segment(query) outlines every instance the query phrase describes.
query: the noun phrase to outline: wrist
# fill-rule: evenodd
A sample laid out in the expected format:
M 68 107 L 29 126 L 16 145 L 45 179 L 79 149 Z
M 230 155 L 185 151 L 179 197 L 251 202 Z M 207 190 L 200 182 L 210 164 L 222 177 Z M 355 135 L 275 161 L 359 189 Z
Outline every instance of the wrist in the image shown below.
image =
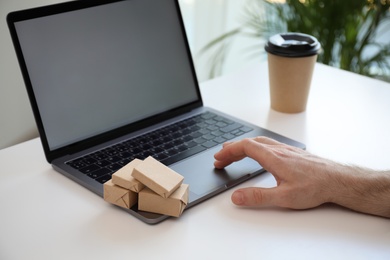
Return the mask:
M 354 166 L 343 165 L 339 165 L 333 173 L 334 177 L 331 184 L 332 188 L 329 194 L 329 202 L 330 202 L 361 212 L 381 216 L 390 217 L 390 172 L 381 172 Z

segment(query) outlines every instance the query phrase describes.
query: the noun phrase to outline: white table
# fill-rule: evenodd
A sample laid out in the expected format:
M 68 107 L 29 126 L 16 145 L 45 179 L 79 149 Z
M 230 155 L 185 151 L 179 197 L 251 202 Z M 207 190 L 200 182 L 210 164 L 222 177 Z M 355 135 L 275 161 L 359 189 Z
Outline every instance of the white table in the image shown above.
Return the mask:
M 120 209 L 105 202 L 99 197 L 53 170 L 45 160 L 39 138 L 0 151 L 0 259 L 390 259 L 390 220 L 378 217 L 356 213 L 334 205 L 326 205 L 310 210 L 296 211 L 276 208 L 258 209 L 244 209 L 234 206 L 230 200 L 230 190 L 188 210 L 178 219 L 171 218 L 155 226 L 146 225 Z M 238 73 L 202 83 L 201 88 L 205 104 L 305 143 L 308 151 L 345 163 L 357 164 L 378 169 L 388 169 L 390 165 L 390 84 L 318 64 L 315 71 L 307 112 L 297 114 L 282 114 L 269 109 L 269 101 L 267 63 L 253 65 Z M 239 186 L 242 187 L 255 185 L 268 187 L 276 185 L 271 175 L 266 173 Z

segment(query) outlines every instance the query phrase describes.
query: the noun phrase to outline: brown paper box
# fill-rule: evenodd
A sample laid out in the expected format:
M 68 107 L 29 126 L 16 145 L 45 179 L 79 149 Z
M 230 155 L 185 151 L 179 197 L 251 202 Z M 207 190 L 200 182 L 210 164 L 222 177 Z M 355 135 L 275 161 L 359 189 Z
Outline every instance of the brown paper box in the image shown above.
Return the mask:
M 151 157 L 147 157 L 144 161 L 134 168 L 132 175 L 133 177 L 155 192 L 156 193 L 165 198 L 167 198 L 182 184 L 184 177 L 174 171 L 168 167 Z
M 136 159 L 135 159 L 129 163 L 122 168 L 120 169 L 112 175 L 112 181 L 114 184 L 130 190 L 137 193 L 142 190 L 145 186 L 140 182 L 133 177 L 132 176 L 133 169 L 142 162 L 142 160 Z
M 113 184 L 112 180 L 110 180 L 105 183 L 104 184 L 104 200 L 108 202 L 116 205 L 121 207 L 129 209 L 130 208 L 137 203 L 138 199 L 138 194 L 121 187 L 114 184 Z
M 139 194 L 138 209 L 144 211 L 162 214 L 176 217 L 180 216 L 184 210 L 188 202 L 188 195 L 189 185 L 183 183 L 170 197 L 164 198 L 154 192 L 148 188 L 144 188 Z

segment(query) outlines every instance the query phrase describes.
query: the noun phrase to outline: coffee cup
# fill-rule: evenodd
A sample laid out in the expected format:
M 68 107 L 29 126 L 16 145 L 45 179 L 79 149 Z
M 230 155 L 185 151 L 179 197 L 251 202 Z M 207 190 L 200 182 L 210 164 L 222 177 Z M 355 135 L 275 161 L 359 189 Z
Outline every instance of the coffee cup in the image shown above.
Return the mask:
M 287 113 L 297 113 L 305 111 L 308 99 L 313 71 L 321 45 L 315 37 L 306 34 L 298 33 L 281 33 L 270 37 L 265 47 L 268 54 L 268 62 L 271 108 L 277 111 Z

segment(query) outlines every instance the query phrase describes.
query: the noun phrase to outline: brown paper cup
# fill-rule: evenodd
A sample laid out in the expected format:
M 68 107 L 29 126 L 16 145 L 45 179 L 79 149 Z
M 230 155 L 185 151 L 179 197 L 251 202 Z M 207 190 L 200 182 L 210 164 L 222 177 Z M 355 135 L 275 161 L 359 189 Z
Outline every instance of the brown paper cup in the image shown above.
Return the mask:
M 272 35 L 265 46 L 268 56 L 269 74 L 270 88 L 271 108 L 277 111 L 287 113 L 297 113 L 305 111 L 309 95 L 312 76 L 317 56 L 321 49 L 321 45 L 315 37 L 306 34 L 290 32 Z
M 314 55 L 305 57 L 286 57 L 278 56 L 268 53 L 269 78 L 270 88 L 271 108 L 277 111 L 285 113 L 297 113 L 305 111 L 309 95 L 312 76 L 316 60 L 318 55 Z

